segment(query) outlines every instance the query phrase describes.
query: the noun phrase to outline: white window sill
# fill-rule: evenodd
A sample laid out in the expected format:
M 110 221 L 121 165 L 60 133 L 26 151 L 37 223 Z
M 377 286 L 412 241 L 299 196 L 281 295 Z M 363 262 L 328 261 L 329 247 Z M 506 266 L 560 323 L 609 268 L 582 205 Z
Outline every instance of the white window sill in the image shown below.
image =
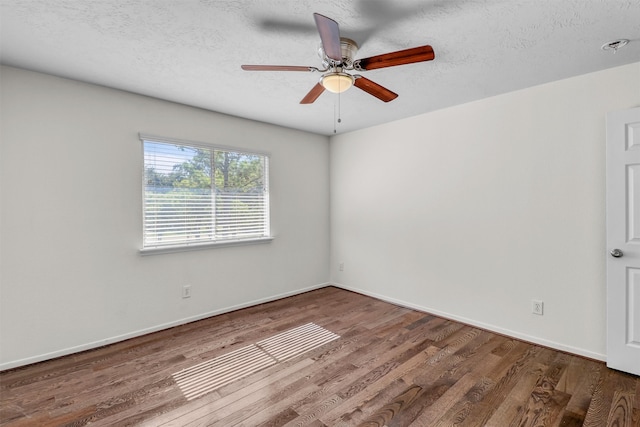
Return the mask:
M 233 240 L 190 244 L 188 245 L 164 246 L 145 248 L 139 250 L 140 254 L 144 256 L 149 255 L 188 251 L 209 249 L 213 248 L 248 245 L 269 243 L 275 238 L 271 237 L 261 237 L 263 238 L 258 238 L 239 240 Z

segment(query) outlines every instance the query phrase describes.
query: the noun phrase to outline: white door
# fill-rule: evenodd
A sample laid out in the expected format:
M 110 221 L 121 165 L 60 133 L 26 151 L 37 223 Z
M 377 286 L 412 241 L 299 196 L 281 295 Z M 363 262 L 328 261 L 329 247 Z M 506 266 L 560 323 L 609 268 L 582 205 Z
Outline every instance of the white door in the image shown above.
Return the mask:
M 606 177 L 607 245 L 607 365 L 611 368 L 640 375 L 640 108 L 608 113 L 607 118 L 607 173 Z

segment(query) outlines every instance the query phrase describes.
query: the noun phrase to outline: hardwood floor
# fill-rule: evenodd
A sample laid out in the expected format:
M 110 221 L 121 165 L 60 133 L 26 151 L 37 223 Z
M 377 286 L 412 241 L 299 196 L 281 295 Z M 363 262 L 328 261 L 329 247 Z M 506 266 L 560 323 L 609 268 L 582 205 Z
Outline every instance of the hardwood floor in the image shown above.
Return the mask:
M 178 426 L 399 426 L 640 426 L 640 378 L 605 368 L 604 364 L 509 338 L 343 290 L 331 287 L 229 313 L 90 351 L 0 373 L 1 426 L 119 425 Z M 174 379 L 174 373 L 207 361 L 222 360 L 221 356 L 310 322 L 341 336 L 321 346 L 286 360 L 273 359 L 271 365 L 248 374 L 199 397 L 187 399 Z

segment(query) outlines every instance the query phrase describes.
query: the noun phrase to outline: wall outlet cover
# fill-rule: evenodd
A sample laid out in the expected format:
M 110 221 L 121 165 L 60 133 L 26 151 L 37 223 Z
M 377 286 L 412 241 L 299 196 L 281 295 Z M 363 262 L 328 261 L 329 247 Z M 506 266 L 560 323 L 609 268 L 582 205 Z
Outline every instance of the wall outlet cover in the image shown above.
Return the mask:
M 532 300 L 531 305 L 531 310 L 533 314 L 539 315 L 543 315 L 544 307 L 544 302 L 541 300 Z

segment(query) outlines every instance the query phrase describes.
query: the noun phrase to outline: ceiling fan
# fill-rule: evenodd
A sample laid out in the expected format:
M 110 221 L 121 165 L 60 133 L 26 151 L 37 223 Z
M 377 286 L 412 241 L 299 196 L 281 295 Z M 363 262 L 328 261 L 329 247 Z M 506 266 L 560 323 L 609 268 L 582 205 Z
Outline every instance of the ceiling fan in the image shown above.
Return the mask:
M 351 74 L 347 72 L 353 70 L 359 72 L 388 67 L 432 60 L 436 57 L 431 46 L 427 45 L 360 59 L 354 59 L 358 46 L 353 40 L 340 36 L 338 22 L 314 12 L 315 23 L 320 36 L 322 45 L 319 52 L 322 61 L 323 69 L 307 66 L 255 65 L 242 65 L 242 70 L 253 71 L 306 71 L 323 73 L 319 81 L 299 103 L 304 104 L 311 104 L 326 90 L 336 93 L 341 93 L 354 86 L 385 102 L 395 99 L 398 95 L 386 88 L 358 74 Z

